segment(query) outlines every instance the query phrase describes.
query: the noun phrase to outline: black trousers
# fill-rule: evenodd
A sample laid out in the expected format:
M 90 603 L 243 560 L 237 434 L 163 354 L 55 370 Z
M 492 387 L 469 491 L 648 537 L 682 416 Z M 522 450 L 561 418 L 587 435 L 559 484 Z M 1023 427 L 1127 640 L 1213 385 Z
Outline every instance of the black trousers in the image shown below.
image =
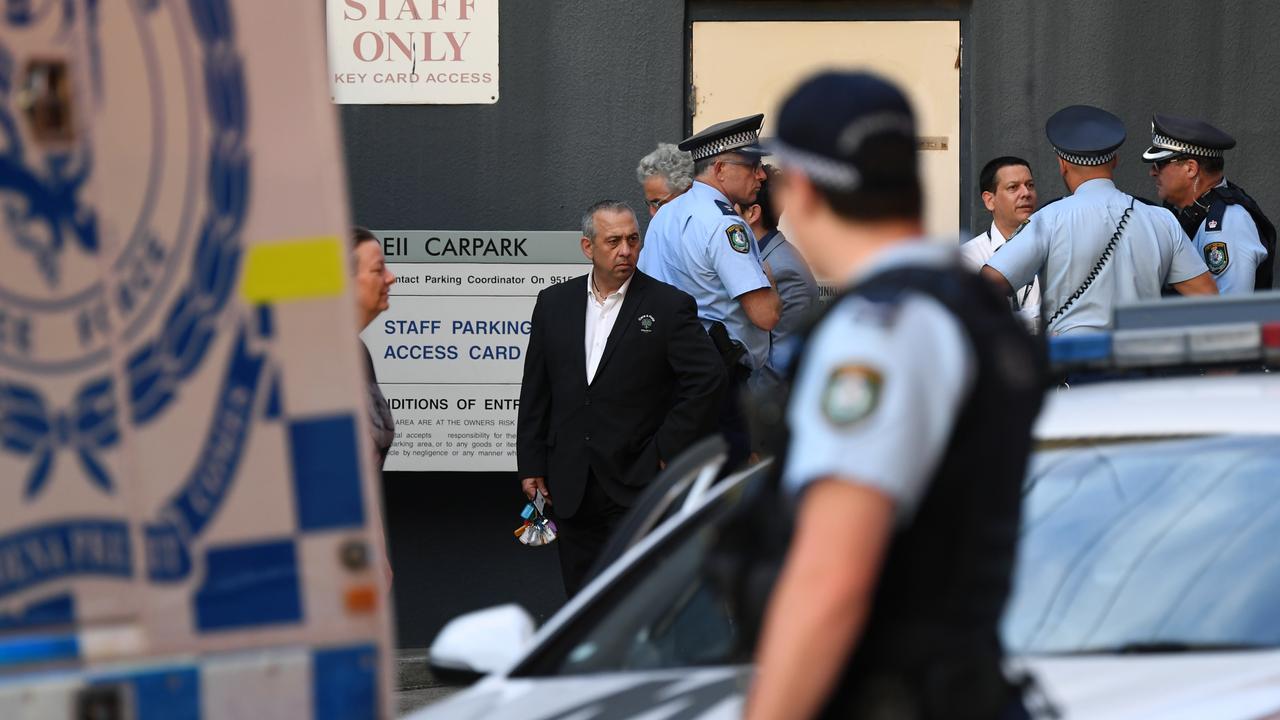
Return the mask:
M 587 483 L 581 505 L 571 518 L 556 518 L 557 536 L 556 544 L 566 596 L 571 598 L 588 582 L 588 574 L 606 543 L 625 515 L 627 508 L 617 503 L 603 491 L 593 472 L 588 472 Z
M 744 366 L 739 365 L 728 372 L 728 378 L 719 411 L 718 422 L 719 429 L 728 446 L 728 456 L 721 476 L 728 475 L 743 465 L 750 455 L 751 449 L 751 440 L 745 412 L 743 406 L 743 397 L 751 371 Z

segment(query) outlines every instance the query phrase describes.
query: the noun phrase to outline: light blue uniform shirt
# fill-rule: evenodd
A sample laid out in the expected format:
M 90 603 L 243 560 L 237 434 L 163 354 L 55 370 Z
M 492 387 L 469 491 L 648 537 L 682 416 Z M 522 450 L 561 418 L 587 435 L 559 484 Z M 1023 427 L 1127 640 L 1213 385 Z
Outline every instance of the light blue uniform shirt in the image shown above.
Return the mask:
M 1242 205 L 1227 205 L 1221 221 L 1208 216 L 1202 221 L 1193 240 L 1194 245 L 1213 275 L 1221 294 L 1242 294 L 1254 292 L 1257 267 L 1266 260 L 1266 250 L 1262 243 L 1256 224 Z M 1218 187 L 1226 187 L 1225 178 Z M 1211 221 L 1216 227 L 1208 227 Z
M 1083 182 L 1072 195 L 1044 206 L 987 262 L 1015 287 L 1027 285 L 1039 274 L 1042 294 L 1041 311 L 1046 320 L 1045 333 L 1052 335 L 1109 329 L 1115 305 L 1159 299 L 1164 285 L 1186 281 L 1208 271 L 1205 265 L 1173 214 L 1162 207 L 1150 206 L 1117 189 L 1109 178 Z M 1131 202 L 1133 206 L 1130 218 L 1112 254 L 1089 288 L 1058 319 L 1049 321 L 1089 277 Z
M 731 338 L 744 343 L 752 370 L 763 367 L 769 355 L 769 333 L 753 325 L 736 298 L 751 291 L 771 286 L 762 268 L 756 241 L 747 224 L 736 212 L 726 196 L 705 183 L 695 181 L 687 192 L 661 207 L 648 226 L 638 264 L 640 271 L 689 293 L 696 301 L 698 315 L 706 329 L 716 320 L 724 324 Z
M 839 302 L 816 327 L 800 361 L 787 413 L 791 441 L 782 482 L 790 492 L 799 492 L 818 479 L 831 478 L 876 489 L 894 501 L 898 523 L 911 518 L 948 446 L 958 413 L 976 378 L 976 356 L 958 319 L 931 296 L 914 293 L 890 304 L 851 296 Z M 959 265 L 955 249 L 921 242 L 887 248 L 851 281 L 858 282 L 897 267 Z

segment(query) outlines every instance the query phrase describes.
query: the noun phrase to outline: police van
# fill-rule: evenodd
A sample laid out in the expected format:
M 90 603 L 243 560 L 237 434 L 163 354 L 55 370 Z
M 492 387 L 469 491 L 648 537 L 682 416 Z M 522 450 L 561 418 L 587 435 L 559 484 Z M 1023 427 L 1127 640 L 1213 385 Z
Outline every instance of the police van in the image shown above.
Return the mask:
M 390 600 L 350 277 L 345 174 L 326 79 L 322 3 L 292 3 L 284 30 L 276 3 L 233 0 L 8 3 L 0 17 L 0 527 L 0 718 L 376 718 L 390 715 Z
M 1280 292 L 1246 296 L 1175 299 L 1117 309 L 1113 332 L 1064 336 L 1049 341 L 1057 378 L 1033 432 L 1036 444 L 1025 481 L 1023 523 L 1013 588 L 1001 626 L 1010 674 L 1034 677 L 1032 716 L 1097 720 L 1178 719 L 1253 720 L 1280 716 L 1280 564 L 1272 559 L 1280 514 L 1280 374 Z M 719 585 L 708 578 L 705 565 L 720 530 L 770 471 L 761 465 L 712 485 L 725 453 L 713 443 L 698 446 L 669 467 L 634 510 L 613 546 L 614 561 L 540 629 L 518 605 L 492 608 L 457 618 L 440 632 L 429 653 L 437 675 L 476 680 L 475 686 L 412 716 L 413 720 L 478 720 L 482 718 L 740 718 L 753 655 Z

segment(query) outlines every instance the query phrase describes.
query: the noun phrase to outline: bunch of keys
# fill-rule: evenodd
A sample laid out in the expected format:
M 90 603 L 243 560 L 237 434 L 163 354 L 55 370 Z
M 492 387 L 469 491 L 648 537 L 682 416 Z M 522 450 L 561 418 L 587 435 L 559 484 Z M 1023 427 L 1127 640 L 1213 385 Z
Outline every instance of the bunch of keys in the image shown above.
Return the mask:
M 544 515 L 545 499 L 539 490 L 535 495 L 534 501 L 526 505 L 521 513 L 524 523 L 514 533 L 521 543 L 530 546 L 541 546 L 549 544 L 555 540 L 557 535 L 557 529 L 555 523 Z

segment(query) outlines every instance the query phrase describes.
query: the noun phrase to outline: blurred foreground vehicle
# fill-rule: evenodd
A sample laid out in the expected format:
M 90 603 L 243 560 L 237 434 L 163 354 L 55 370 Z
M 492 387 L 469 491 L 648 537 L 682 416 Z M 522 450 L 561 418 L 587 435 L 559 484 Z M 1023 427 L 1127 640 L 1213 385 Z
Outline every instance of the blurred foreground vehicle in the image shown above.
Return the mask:
M 1002 629 L 1012 671 L 1032 673 L 1061 718 L 1211 718 L 1226 720 L 1280 717 L 1280 561 L 1271 560 L 1273 539 L 1280 536 L 1280 376 L 1266 369 L 1280 364 L 1280 292 L 1235 299 L 1179 300 L 1119 309 L 1115 333 L 1052 341 L 1051 354 L 1070 387 L 1054 388 L 1035 430 L 1038 447 L 1027 476 L 1021 554 Z M 704 576 L 704 560 L 735 506 L 769 473 L 759 466 L 711 486 L 722 455 L 712 443 L 697 447 L 670 468 L 634 512 L 613 550 L 621 556 L 537 632 L 524 610 L 509 605 L 462 616 L 444 628 L 430 651 L 436 673 L 480 680 L 474 687 L 412 716 L 416 720 L 495 718 L 738 718 L 750 676 L 750 652 L 741 647 L 725 599 Z
M 369 718 L 389 716 L 390 615 L 353 304 L 348 289 L 349 223 L 335 117 L 325 77 L 323 3 L 290 4 L 290 32 L 280 33 L 278 4 L 238 0 L 7 3 L 0 19 L 0 496 L 0 718 Z

